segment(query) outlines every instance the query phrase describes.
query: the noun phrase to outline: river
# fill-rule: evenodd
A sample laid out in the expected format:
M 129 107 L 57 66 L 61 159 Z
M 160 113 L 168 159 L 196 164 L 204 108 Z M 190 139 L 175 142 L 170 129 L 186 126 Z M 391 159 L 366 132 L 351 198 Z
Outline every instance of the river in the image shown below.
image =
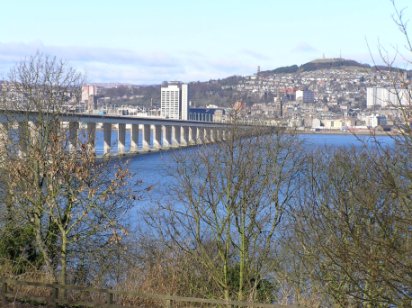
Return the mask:
M 192 151 L 196 155 L 194 148 L 182 148 L 173 150 L 153 152 L 145 154 L 139 154 L 126 158 L 122 160 L 133 176 L 130 182 L 130 187 L 137 192 L 142 191 L 141 196 L 143 198 L 135 202 L 135 207 L 134 214 L 128 215 L 134 222 L 139 210 L 151 208 L 158 202 L 166 202 L 172 199 L 169 185 L 175 180 L 172 175 L 174 166 L 174 159 L 175 155 L 179 155 L 180 151 Z M 303 141 L 304 149 L 313 150 L 324 147 L 335 148 L 343 147 L 360 146 L 364 143 L 373 145 L 375 138 L 367 135 L 356 136 L 348 134 L 303 134 L 298 136 Z M 103 132 L 98 130 L 96 136 L 96 151 L 99 155 L 103 153 Z M 376 138 L 380 143 L 393 146 L 394 140 L 387 136 L 377 136 Z M 117 153 L 117 132 L 113 132 L 112 139 L 112 152 Z M 126 143 L 126 150 L 130 147 L 130 143 Z M 128 135 L 125 140 L 129 140 Z

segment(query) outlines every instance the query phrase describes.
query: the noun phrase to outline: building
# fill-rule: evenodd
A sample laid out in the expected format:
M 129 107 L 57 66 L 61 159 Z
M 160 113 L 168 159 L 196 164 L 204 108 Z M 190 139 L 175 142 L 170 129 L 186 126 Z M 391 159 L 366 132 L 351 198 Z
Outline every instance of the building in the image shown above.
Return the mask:
M 347 127 L 347 123 L 348 124 L 346 120 L 341 118 L 327 117 L 329 118 L 321 118 L 323 119 L 317 118 L 313 118 L 312 121 L 312 129 L 315 130 L 320 130 L 324 129 L 331 130 L 341 130 L 346 127 Z M 350 125 L 350 120 L 349 123 Z
M 180 82 L 169 82 L 165 83 L 161 86 L 161 116 L 165 118 L 172 119 L 188 120 L 188 85 Z
M 192 121 L 213 122 L 221 122 L 225 121 L 225 113 L 226 115 L 225 109 L 221 108 L 189 108 L 189 117 L 188 119 Z
M 324 128 L 326 129 L 333 130 L 341 130 L 343 126 L 342 120 L 339 118 L 325 118 L 327 119 L 322 119 L 322 123 Z
M 387 120 L 386 116 L 382 115 L 371 115 L 366 118 L 366 124 L 368 127 L 375 128 L 379 126 L 383 126 L 387 125 Z
M 367 87 L 367 108 L 373 108 L 379 106 L 383 108 L 385 107 L 398 106 L 406 106 L 411 104 L 410 90 L 406 89 L 390 89 L 378 87 Z
M 96 96 L 98 93 L 98 89 L 96 85 L 83 85 L 82 88 L 82 93 L 81 100 L 83 101 L 87 101 L 91 95 L 92 95 Z
M 90 95 L 87 101 L 87 110 L 91 112 L 97 109 L 97 103 L 98 99 L 96 95 Z
M 286 87 L 282 88 L 279 88 L 277 92 L 277 95 L 278 101 L 286 102 L 287 101 L 295 101 L 296 99 L 296 94 L 297 88 L 293 87 Z
M 97 109 L 97 100 L 98 90 L 97 86 L 93 85 L 83 85 L 82 88 L 81 101 L 87 105 L 87 109 L 90 113 L 91 112 Z
M 309 90 L 297 90 L 295 96 L 296 94 L 296 101 L 306 103 L 313 103 L 314 101 L 314 92 Z

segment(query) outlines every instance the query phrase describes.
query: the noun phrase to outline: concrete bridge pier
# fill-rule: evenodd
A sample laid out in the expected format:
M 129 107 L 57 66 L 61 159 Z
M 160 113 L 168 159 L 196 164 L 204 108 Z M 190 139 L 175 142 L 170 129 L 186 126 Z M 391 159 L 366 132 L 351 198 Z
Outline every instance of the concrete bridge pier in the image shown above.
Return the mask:
M 148 152 L 150 149 L 150 145 L 151 129 L 151 125 L 147 124 L 143 124 L 145 125 L 142 125 L 142 151 L 144 152 Z
M 139 125 L 137 124 L 132 124 L 131 127 L 131 134 L 130 139 L 131 143 L 130 148 L 130 152 L 135 153 L 138 151 L 138 141 L 139 129 Z
M 160 125 L 154 125 L 153 138 L 153 150 L 159 150 L 161 149 L 162 137 L 162 126 Z
M 220 128 L 216 128 L 215 130 L 216 136 L 216 142 L 220 142 L 222 141 L 221 136 L 222 138 L 221 134 L 221 130 Z
M 110 123 L 103 123 L 104 140 L 103 151 L 104 154 L 110 154 L 111 148 L 111 142 L 112 124 Z
M 214 143 L 215 141 L 215 129 L 213 128 L 209 128 L 209 141 L 210 143 Z
M 167 149 L 170 147 L 171 141 L 171 127 L 169 126 L 162 125 L 162 138 L 161 149 Z
M 96 123 L 89 123 L 91 122 L 87 123 L 87 143 L 90 148 L 91 146 L 92 151 L 96 152 L 95 151 L 95 147 L 96 131 Z
M 3 145 L 7 145 L 9 141 L 9 124 L 7 123 L 0 123 L 0 144 Z
M 10 144 L 9 143 L 13 141 L 12 137 L 9 135 L 11 135 L 11 131 L 9 128 L 12 126 L 8 124 L 10 123 L 0 123 L 0 156 L 6 155 L 10 148 L 9 146 Z
M 79 122 L 69 122 L 69 150 L 72 151 L 76 150 L 78 145 L 78 136 Z
M 196 138 L 195 133 L 196 135 L 196 131 L 195 127 L 191 126 L 189 126 L 188 129 L 188 137 L 187 141 L 188 145 L 192 145 L 196 144 Z
M 232 130 L 228 129 L 225 134 L 225 141 L 228 140 L 230 140 L 232 138 L 233 132 Z
M 202 143 L 201 136 L 200 128 L 198 127 L 193 127 L 192 132 L 192 136 L 193 134 L 195 144 L 200 144 Z
M 189 138 L 189 128 L 188 126 L 184 126 L 179 129 L 181 130 L 180 133 L 181 133 L 180 146 L 186 146 L 190 143 L 188 142 Z
M 199 127 L 200 134 L 201 144 L 207 144 L 207 129 L 202 127 L 200 129 Z
M 203 143 L 204 133 L 203 128 L 197 127 L 195 127 L 195 136 L 196 144 L 201 144 Z
M 171 128 L 171 147 L 178 147 L 180 146 L 181 136 L 181 126 L 179 125 L 173 125 Z
M 118 154 L 121 155 L 125 154 L 125 150 L 126 132 L 126 124 L 123 123 L 119 123 L 118 126 Z
M 221 134 L 222 141 L 226 141 L 226 136 L 227 130 L 226 129 L 222 129 Z
M 41 131 L 41 127 L 37 121 L 28 121 L 28 130 L 27 141 L 29 145 L 34 146 L 37 144 L 39 144 L 41 140 L 40 139 L 42 135 Z
M 29 133 L 28 130 L 28 122 L 26 121 L 20 121 L 22 122 L 18 122 L 18 132 L 19 144 L 19 148 L 18 152 L 20 157 L 22 157 L 26 155 L 27 154 L 28 142 Z
M 203 143 L 205 144 L 208 144 L 210 141 L 210 128 L 204 128 L 203 131 L 203 141 L 204 139 Z

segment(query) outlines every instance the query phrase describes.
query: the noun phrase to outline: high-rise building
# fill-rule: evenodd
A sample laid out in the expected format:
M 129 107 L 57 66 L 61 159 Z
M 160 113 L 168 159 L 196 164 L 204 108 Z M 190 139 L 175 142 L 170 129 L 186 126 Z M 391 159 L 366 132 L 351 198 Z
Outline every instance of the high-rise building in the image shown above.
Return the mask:
M 410 90 L 406 89 L 397 89 L 393 88 L 391 89 L 376 87 L 367 87 L 367 108 L 372 108 L 376 106 L 385 107 L 389 107 L 410 106 L 411 102 Z
M 97 109 L 97 101 L 98 87 L 94 85 L 83 85 L 82 88 L 82 92 L 81 101 L 85 103 L 89 112 L 91 112 L 96 109 Z
M 173 119 L 188 120 L 188 85 L 180 82 L 170 82 L 164 83 L 161 87 L 161 115 L 166 118 Z
M 91 95 L 95 95 L 94 96 L 98 94 L 98 90 L 97 86 L 93 85 L 89 85 L 87 84 L 82 86 L 82 95 L 81 100 L 83 101 L 87 101 Z

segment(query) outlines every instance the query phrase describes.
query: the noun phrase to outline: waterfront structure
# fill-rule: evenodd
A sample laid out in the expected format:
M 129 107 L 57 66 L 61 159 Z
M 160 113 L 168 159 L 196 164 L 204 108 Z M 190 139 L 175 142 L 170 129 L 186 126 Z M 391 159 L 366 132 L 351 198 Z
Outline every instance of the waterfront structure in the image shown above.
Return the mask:
M 321 130 L 325 129 L 330 130 L 341 130 L 345 127 L 351 126 L 350 121 L 350 119 L 346 119 L 337 117 L 331 117 L 327 118 L 321 118 L 323 119 L 317 118 L 313 118 L 312 121 L 311 126 L 313 130 Z
M 180 82 L 170 82 L 164 83 L 161 87 L 161 116 L 168 119 L 184 120 L 188 120 L 188 85 Z
M 387 116 L 375 114 L 377 115 L 371 115 L 366 118 L 366 124 L 368 127 L 375 128 L 379 126 L 383 126 L 387 125 L 387 118 L 385 117 Z
M 339 118 L 325 118 L 327 119 L 322 119 L 322 123 L 324 128 L 326 129 L 333 130 L 341 130 L 343 126 L 342 120 Z

